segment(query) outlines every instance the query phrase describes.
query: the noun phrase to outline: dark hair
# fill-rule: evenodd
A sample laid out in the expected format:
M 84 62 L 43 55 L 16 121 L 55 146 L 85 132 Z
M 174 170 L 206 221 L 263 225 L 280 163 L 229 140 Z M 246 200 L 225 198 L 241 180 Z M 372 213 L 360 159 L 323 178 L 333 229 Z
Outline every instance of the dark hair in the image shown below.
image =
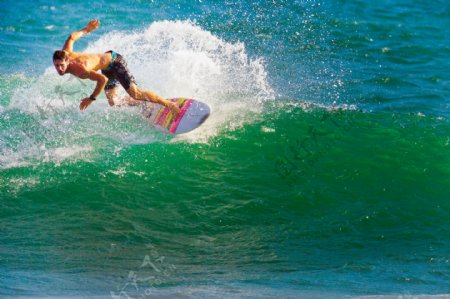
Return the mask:
M 62 50 L 56 50 L 53 55 L 53 60 L 64 60 L 68 59 L 68 56 L 66 51 Z

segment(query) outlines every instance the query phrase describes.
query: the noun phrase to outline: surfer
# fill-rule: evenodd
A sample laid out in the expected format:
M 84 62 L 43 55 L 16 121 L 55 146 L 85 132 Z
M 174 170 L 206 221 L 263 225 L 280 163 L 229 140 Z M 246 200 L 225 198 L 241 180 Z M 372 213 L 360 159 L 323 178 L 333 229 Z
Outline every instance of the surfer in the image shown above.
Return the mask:
M 95 101 L 104 89 L 109 104 L 113 107 L 119 84 L 125 89 L 131 98 L 126 99 L 128 105 L 136 105 L 146 101 L 160 104 L 167 107 L 177 116 L 180 112 L 179 107 L 175 104 L 150 91 L 144 91 L 139 88 L 135 82 L 135 79 L 128 69 L 127 64 L 123 57 L 118 53 L 111 51 L 101 54 L 78 53 L 73 51 L 74 42 L 83 36 L 98 28 L 100 24 L 100 20 L 91 20 L 85 28 L 74 32 L 69 36 L 61 50 L 55 50 L 53 57 L 53 63 L 57 72 L 61 76 L 68 73 L 82 79 L 89 79 L 97 82 L 95 89 L 89 97 L 82 99 L 79 106 L 80 110 L 84 110 Z

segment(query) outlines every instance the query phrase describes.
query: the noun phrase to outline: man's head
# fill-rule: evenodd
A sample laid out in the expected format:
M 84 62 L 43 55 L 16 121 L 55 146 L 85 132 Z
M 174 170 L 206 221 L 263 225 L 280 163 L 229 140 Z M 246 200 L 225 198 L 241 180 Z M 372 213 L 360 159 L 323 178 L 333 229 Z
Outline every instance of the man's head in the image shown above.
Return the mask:
M 69 57 L 67 52 L 63 50 L 57 50 L 54 52 L 53 59 L 53 63 L 55 67 L 55 68 L 59 75 L 64 75 L 68 67 L 69 63 Z

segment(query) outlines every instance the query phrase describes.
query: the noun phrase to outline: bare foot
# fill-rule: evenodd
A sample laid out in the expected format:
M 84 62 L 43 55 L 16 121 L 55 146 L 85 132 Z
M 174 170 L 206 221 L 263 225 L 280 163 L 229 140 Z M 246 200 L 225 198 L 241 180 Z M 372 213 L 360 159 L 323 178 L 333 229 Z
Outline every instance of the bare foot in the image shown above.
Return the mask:
M 173 113 L 175 118 L 177 118 L 181 111 L 179 107 L 176 103 L 172 102 L 170 102 L 167 106 L 172 112 Z

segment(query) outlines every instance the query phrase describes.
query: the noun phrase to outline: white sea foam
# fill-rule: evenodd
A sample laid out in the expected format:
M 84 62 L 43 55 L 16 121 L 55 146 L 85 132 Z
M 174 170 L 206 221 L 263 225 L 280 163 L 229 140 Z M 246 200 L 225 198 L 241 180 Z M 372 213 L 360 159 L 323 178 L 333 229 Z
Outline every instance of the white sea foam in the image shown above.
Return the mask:
M 93 147 L 87 146 L 80 146 L 74 145 L 67 147 L 47 148 L 43 143 L 41 146 L 35 145 L 22 148 L 16 151 L 8 150 L 2 150 L 0 157 L 0 169 L 5 169 L 25 167 L 32 165 L 35 163 L 52 162 L 55 166 L 59 166 L 63 161 L 83 159 L 84 158 L 84 154 L 91 151 Z

